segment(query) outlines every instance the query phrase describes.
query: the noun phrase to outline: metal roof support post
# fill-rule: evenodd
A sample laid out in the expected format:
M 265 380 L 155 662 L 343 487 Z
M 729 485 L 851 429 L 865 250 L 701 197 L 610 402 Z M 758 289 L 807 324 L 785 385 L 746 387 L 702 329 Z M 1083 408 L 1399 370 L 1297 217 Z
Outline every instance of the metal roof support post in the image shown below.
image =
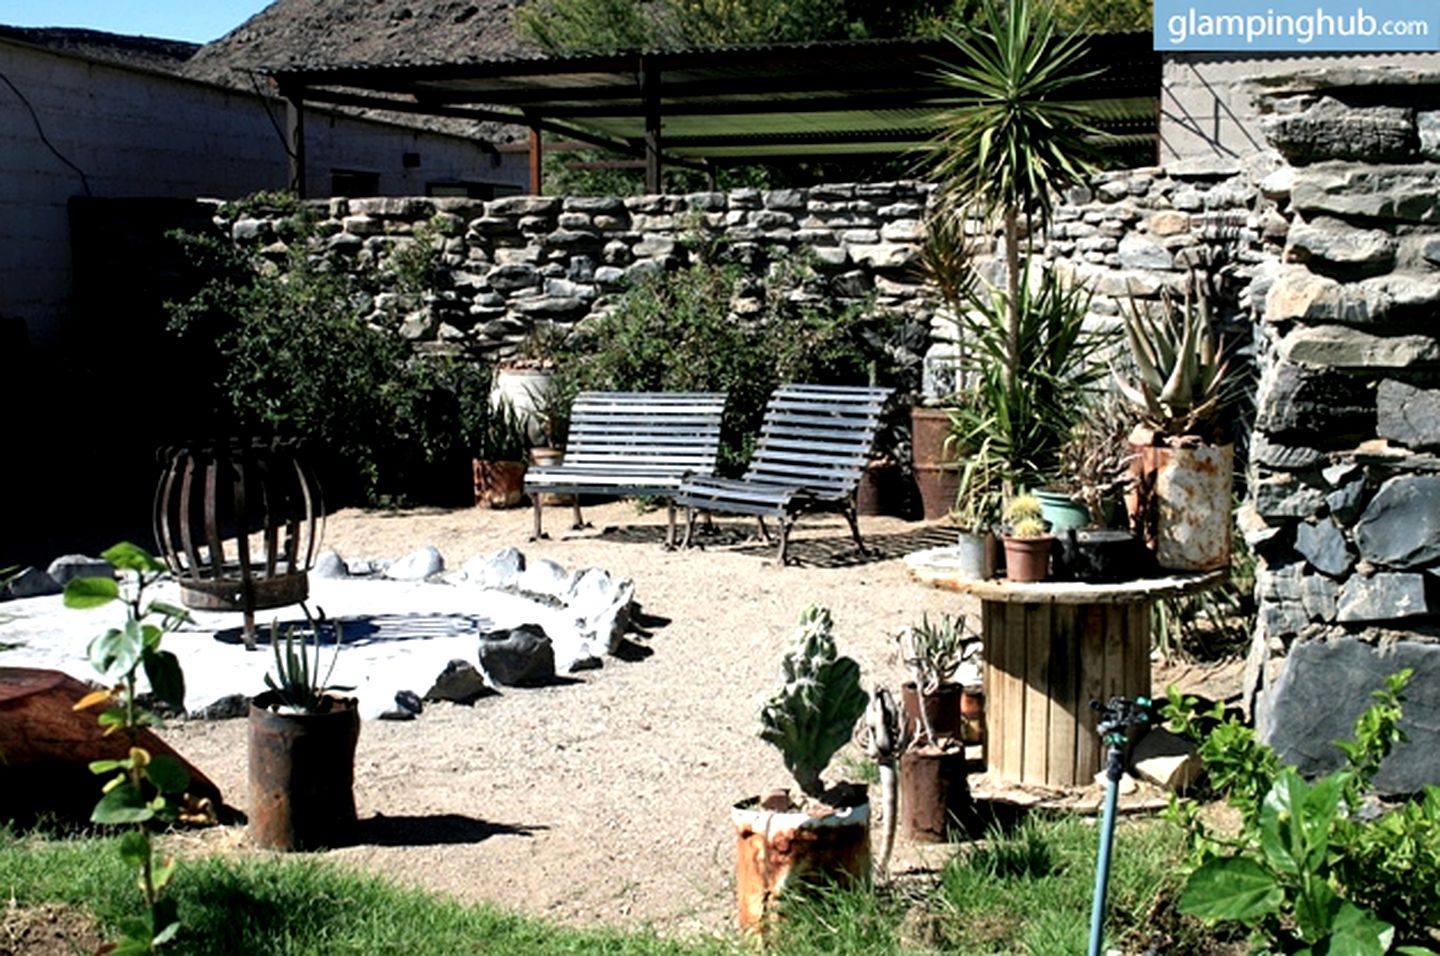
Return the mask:
M 662 192 L 660 82 L 660 71 L 652 56 L 641 54 L 639 69 L 639 83 L 645 111 L 645 170 L 646 192 L 653 195 Z
M 529 133 L 529 150 L 528 154 L 529 166 L 529 192 L 533 195 L 541 195 L 543 190 L 542 164 L 543 160 L 543 144 L 541 136 L 541 131 L 538 125 L 531 125 Z
M 306 170 L 303 99 L 300 90 L 281 88 L 281 94 L 286 102 L 286 147 L 289 164 L 288 190 L 298 199 L 306 199 Z

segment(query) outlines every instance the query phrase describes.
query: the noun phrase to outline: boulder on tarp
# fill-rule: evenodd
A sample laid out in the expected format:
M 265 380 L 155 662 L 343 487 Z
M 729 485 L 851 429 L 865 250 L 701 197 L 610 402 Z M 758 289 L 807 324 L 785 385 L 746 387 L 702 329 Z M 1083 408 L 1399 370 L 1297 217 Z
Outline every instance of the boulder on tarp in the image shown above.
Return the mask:
M 0 667 L 0 819 L 27 823 L 45 819 L 87 823 L 107 778 L 90 773 L 90 761 L 125 758 L 132 743 L 129 735 L 119 732 L 103 737 L 94 710 L 78 712 L 72 708 L 93 688 L 59 671 L 43 669 Z M 190 794 L 197 799 L 208 798 L 223 819 L 226 810 L 218 786 L 147 728 L 138 729 L 134 743 L 154 754 L 166 754 L 180 760 L 191 776 Z

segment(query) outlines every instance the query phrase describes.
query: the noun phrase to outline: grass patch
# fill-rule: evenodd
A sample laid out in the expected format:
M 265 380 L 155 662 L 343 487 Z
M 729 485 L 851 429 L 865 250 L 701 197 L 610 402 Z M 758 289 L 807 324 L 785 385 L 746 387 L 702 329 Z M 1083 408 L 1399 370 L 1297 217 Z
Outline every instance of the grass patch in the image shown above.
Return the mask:
M 337 954 L 524 954 L 530 956 L 715 956 L 756 951 L 740 939 L 664 939 L 647 930 L 570 929 L 484 905 L 465 904 L 312 858 L 186 858 L 182 860 L 173 888 L 184 928 L 173 953 L 314 956 Z M 1012 831 L 966 848 L 930 884 L 907 883 L 868 890 L 825 890 L 788 906 L 770 951 L 790 956 L 876 956 L 936 952 L 1046 956 L 1085 952 L 1098 832 L 1094 820 L 1032 817 Z M 121 918 L 140 914 L 140 900 L 110 838 L 0 834 L 0 891 L 12 894 L 20 907 L 60 902 L 93 916 L 108 939 Z M 1182 849 L 1179 831 L 1159 821 L 1121 820 L 1116 832 L 1108 908 L 1107 943 L 1138 951 L 1157 932 L 1154 915 L 1175 898 Z M 1200 940 L 1190 939 L 1183 952 L 1204 952 Z

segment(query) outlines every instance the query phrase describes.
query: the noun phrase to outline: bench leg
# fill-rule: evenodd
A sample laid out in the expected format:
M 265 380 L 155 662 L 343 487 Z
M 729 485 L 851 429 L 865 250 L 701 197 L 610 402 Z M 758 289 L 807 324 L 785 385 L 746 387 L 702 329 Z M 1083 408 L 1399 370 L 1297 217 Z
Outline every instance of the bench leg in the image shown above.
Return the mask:
M 782 517 L 779 522 L 779 544 L 777 556 L 778 564 L 783 568 L 787 563 L 788 557 L 787 553 L 790 528 L 792 522 Z
M 757 516 L 757 521 L 759 529 L 759 534 L 762 541 L 767 545 L 773 542 L 770 536 L 763 516 Z M 783 523 L 782 525 L 782 533 L 783 531 Z M 782 548 L 783 550 L 783 541 Z
M 533 533 L 529 541 L 535 541 L 544 539 L 548 537 L 543 531 L 542 522 L 542 509 L 540 501 L 541 493 L 536 491 L 532 496 L 533 510 Z
M 866 548 L 860 535 L 856 510 L 852 505 L 845 509 L 844 514 L 850 528 L 852 536 L 860 554 L 868 557 L 870 553 Z
M 694 527 L 694 521 L 695 513 L 694 508 L 687 506 L 685 510 L 685 531 L 681 545 L 681 549 L 690 549 Z
M 572 525 L 572 530 L 582 530 L 591 526 L 584 521 L 582 514 L 579 495 L 577 493 L 573 499 L 574 521 Z
M 676 506 L 673 498 L 667 500 L 667 529 L 664 550 L 671 551 L 675 550 L 676 523 Z

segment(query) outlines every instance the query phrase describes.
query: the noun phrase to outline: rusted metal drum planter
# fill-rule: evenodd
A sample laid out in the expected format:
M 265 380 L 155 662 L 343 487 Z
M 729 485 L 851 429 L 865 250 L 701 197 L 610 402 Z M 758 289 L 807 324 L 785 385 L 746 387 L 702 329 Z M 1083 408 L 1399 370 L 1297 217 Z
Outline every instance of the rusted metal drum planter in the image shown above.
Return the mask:
M 249 833 L 260 847 L 285 851 L 308 850 L 344 846 L 353 840 L 357 818 L 353 792 L 354 758 L 361 723 L 354 699 L 332 697 L 333 707 L 325 713 L 282 713 L 271 710 L 274 696 L 268 691 L 253 699 L 248 719 Z
M 737 893 L 739 926 L 744 932 L 764 933 L 767 924 L 775 918 L 780 899 L 800 885 L 853 885 L 868 879 L 871 866 L 868 801 L 816 817 L 802 811 L 771 811 L 761 808 L 755 798 L 732 807 L 732 818 L 737 834 Z
M 1127 496 L 1132 526 L 1154 551 L 1160 568 L 1182 571 L 1210 571 L 1228 566 L 1232 524 L 1231 497 L 1233 485 L 1233 445 L 1203 445 L 1191 447 L 1131 444 L 1133 488 Z
M 967 777 L 968 764 L 963 747 L 952 745 L 948 747 L 927 746 L 909 748 L 902 754 L 900 764 L 900 798 L 902 833 L 908 841 L 931 843 L 949 842 L 953 832 L 967 833 L 971 828 L 969 822 L 974 813 Z
M 154 532 L 159 552 L 181 587 L 182 602 L 188 607 L 204 610 L 238 610 L 244 613 L 246 646 L 254 647 L 254 611 L 300 603 L 308 597 L 308 574 L 323 535 L 323 500 L 317 479 L 292 451 L 284 446 L 242 442 L 209 442 L 165 452 L 165 469 L 157 487 L 154 509 Z

